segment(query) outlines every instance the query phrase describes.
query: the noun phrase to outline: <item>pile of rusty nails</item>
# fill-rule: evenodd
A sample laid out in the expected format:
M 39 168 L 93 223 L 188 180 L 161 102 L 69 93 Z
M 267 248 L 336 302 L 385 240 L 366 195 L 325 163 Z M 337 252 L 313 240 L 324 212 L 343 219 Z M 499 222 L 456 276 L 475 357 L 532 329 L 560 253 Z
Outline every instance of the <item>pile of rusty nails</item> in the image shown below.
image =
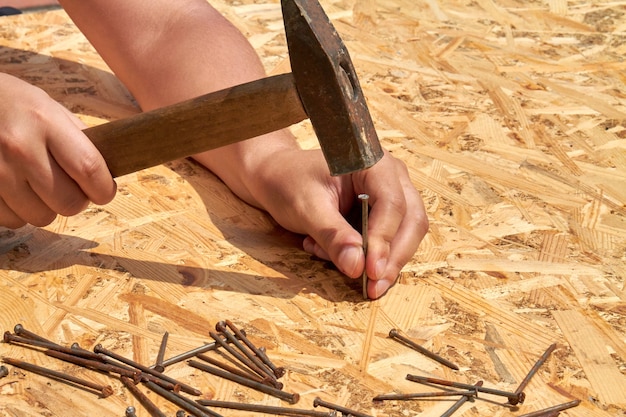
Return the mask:
M 154 366 L 145 366 L 105 348 L 99 344 L 91 351 L 82 348 L 75 342 L 69 348 L 53 342 L 24 328 L 21 324 L 14 325 L 14 333 L 4 332 L 4 342 L 42 350 L 44 354 L 91 370 L 103 372 L 118 379 L 152 417 L 163 417 L 167 415 L 137 386 L 141 383 L 150 390 L 179 407 L 176 417 L 188 415 L 200 417 L 222 416 L 209 407 L 234 409 L 278 415 L 318 417 L 336 417 L 338 412 L 356 417 L 361 415 L 343 413 L 340 408 L 335 409 L 333 404 L 316 400 L 314 406 L 328 407 L 331 411 L 325 412 L 293 408 L 200 399 L 194 400 L 180 393 L 201 396 L 201 391 L 163 373 L 166 367 L 186 360 L 190 366 L 200 370 L 276 397 L 291 404 L 298 403 L 299 394 L 283 391 L 283 384 L 277 380 L 286 373 L 284 368 L 275 366 L 263 349 L 256 346 L 247 338 L 246 333 L 228 320 L 217 322 L 216 332 L 208 332 L 214 341 L 164 361 L 168 333 L 164 334 Z M 1 361 L 9 365 L 97 393 L 103 398 L 111 395 L 115 392 L 110 385 L 100 385 L 73 375 L 4 356 Z M 126 417 L 135 417 L 136 407 L 128 406 L 125 413 Z M 10 370 L 3 365 L 0 369 L 0 377 L 8 376 Z M 207 355 L 210 350 L 220 354 L 224 361 Z M 225 364 L 229 360 L 233 365 Z
M 200 391 L 163 373 L 166 367 L 186 360 L 190 366 L 273 396 L 292 404 L 298 403 L 299 394 L 283 391 L 283 384 L 277 380 L 285 374 L 284 368 L 278 367 L 268 358 L 264 348 L 258 348 L 248 339 L 245 332 L 228 320 L 217 322 L 216 332 L 208 332 L 214 341 L 164 361 L 168 332 L 163 335 L 155 365 L 147 367 L 106 349 L 99 344 L 94 347 L 93 352 L 83 349 L 75 342 L 68 349 L 27 330 L 20 323 L 14 327 L 14 335 L 7 331 L 4 335 L 4 342 L 44 349 L 46 355 L 90 369 L 104 372 L 118 377 L 122 383 L 151 416 L 162 417 L 166 415 L 136 386 L 141 382 L 152 391 L 181 408 L 175 417 L 183 417 L 187 414 L 200 417 L 221 415 L 207 407 L 232 409 L 277 415 L 319 417 L 371 417 L 366 414 L 316 398 L 312 406 L 329 408 L 328 412 L 264 405 L 202 399 L 194 400 L 182 395 L 180 391 L 197 396 L 201 395 Z M 410 374 L 405 379 L 415 382 L 449 389 L 435 392 L 406 394 L 382 394 L 373 398 L 374 402 L 389 400 L 405 400 L 461 396 L 441 417 L 449 417 L 468 401 L 473 401 L 481 393 L 506 397 L 508 405 L 515 406 L 524 402 L 525 396 L 523 390 L 556 347 L 554 343 L 544 353 L 531 369 L 514 392 L 510 392 L 484 387 L 482 380 L 473 385 Z M 114 394 L 111 386 L 104 386 L 70 375 L 4 356 L 3 362 L 19 368 L 95 391 L 103 398 Z M 454 370 L 459 370 L 458 366 L 402 335 L 395 328 L 389 332 L 389 337 Z M 580 400 L 576 400 L 525 414 L 518 417 L 557 417 L 561 411 L 580 405 Z M 229 365 L 206 354 L 213 350 L 235 365 Z M 126 408 L 126 417 L 136 417 L 136 411 L 132 405 Z M 10 371 L 4 366 L 0 366 L 0 378 L 8 375 Z
M 409 374 L 405 376 L 407 380 L 431 386 L 450 388 L 457 388 L 457 390 L 449 390 L 423 393 L 401 394 L 384 394 L 374 397 L 373 401 L 398 400 L 405 400 L 461 396 L 441 417 L 449 417 L 461 407 L 467 400 L 472 401 L 477 398 L 479 392 L 507 398 L 507 405 L 514 406 L 523 403 L 526 397 L 523 391 L 536 373 L 556 348 L 556 344 L 551 344 L 533 366 L 514 392 L 509 392 L 491 388 L 483 387 L 483 381 L 478 381 L 475 385 Z M 400 334 L 397 329 L 390 329 L 389 337 L 454 370 L 459 370 L 458 366 L 441 356 L 429 351 L 412 340 Z M 574 400 L 568 402 L 525 414 L 518 417 L 557 417 L 561 411 L 580 405 L 580 400 Z

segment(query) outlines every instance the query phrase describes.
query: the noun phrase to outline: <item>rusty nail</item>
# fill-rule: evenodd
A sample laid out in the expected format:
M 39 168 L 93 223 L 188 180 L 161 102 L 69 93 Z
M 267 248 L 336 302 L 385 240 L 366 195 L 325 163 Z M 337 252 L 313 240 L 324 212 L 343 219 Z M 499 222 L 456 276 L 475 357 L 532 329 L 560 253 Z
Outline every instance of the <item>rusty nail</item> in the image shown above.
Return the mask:
M 220 336 L 212 332 L 209 332 L 210 336 L 224 349 L 243 364 L 256 373 L 262 377 L 268 377 L 274 385 L 276 380 L 275 376 L 267 371 L 263 365 L 263 368 L 259 368 L 255 362 L 254 362 L 227 343 L 222 340 Z M 228 335 L 225 335 L 228 341 L 232 342 Z
M 425 398 L 439 397 L 450 396 L 458 396 L 477 397 L 477 390 L 465 390 L 463 391 L 446 391 L 430 392 L 420 393 L 398 394 L 382 394 L 377 396 L 373 398 L 373 401 L 394 400 L 407 400 Z
M 276 397 L 293 404 L 297 403 L 299 400 L 299 394 L 295 393 L 289 393 L 253 380 L 241 377 L 238 375 L 230 373 L 194 360 L 190 360 L 187 364 L 198 369 L 229 380 L 259 391 Z
M 198 354 L 205 353 L 216 349 L 220 346 L 216 342 L 212 342 L 198 347 L 186 352 L 180 354 L 163 361 L 162 366 L 167 367 L 194 357 Z M 245 335 L 244 331 L 241 333 Z
M 6 357 L 4 357 L 3 361 L 11 365 L 37 374 L 59 380 L 65 381 L 98 391 L 103 398 L 107 397 L 113 394 L 112 386 L 106 386 L 94 383 L 68 374 L 15 359 Z
M 154 366 L 152 368 L 159 372 L 164 372 L 165 368 L 163 365 L 164 357 L 167 344 L 169 336 L 169 333 L 166 331 L 163 335 L 162 339 Z
M 556 348 L 556 342 L 555 344 L 550 345 L 540 358 L 534 365 L 522 381 L 518 387 L 514 392 L 518 394 L 521 393 L 530 381 L 532 377 L 536 374 L 538 370 L 545 362 L 551 354 Z
M 25 329 L 23 325 L 21 324 L 16 324 L 14 327 L 14 333 L 21 336 L 33 339 L 39 340 L 39 341 L 57 345 L 58 347 L 59 345 L 45 338 Z
M 181 408 L 195 416 L 200 417 L 214 416 L 215 417 L 222 417 L 221 415 L 181 395 L 165 389 L 149 381 L 144 383 L 149 389 Z
M 21 336 L 16 334 L 12 334 L 8 331 L 4 333 L 4 342 L 9 343 L 15 343 L 39 347 L 46 349 L 54 350 L 68 354 L 84 357 L 95 360 L 102 360 L 97 354 L 88 351 L 78 352 L 72 349 L 49 341 Z
M 238 340 L 234 334 L 230 333 L 223 322 L 218 322 L 216 325 L 216 330 L 226 337 L 238 349 L 240 353 L 242 353 L 257 367 L 252 370 L 258 373 L 257 370 L 261 372 L 260 376 L 269 378 L 272 383 L 277 384 L 276 377 L 271 369 L 256 355 L 246 346 L 245 346 Z
M 172 390 L 176 392 L 180 391 L 180 386 L 181 385 L 166 381 L 156 376 L 143 372 L 138 371 L 137 368 L 129 366 L 105 355 L 99 353 L 95 353 L 85 349 L 81 348 L 79 344 L 75 342 L 71 345 L 70 354 L 95 360 L 126 370 L 134 375 L 133 380 L 137 383 L 143 380 L 149 380 L 158 384 L 164 388 Z
M 110 364 L 138 375 L 142 374 L 135 368 L 115 360 L 100 353 L 96 353 L 83 348 L 76 342 L 71 345 L 70 350 L 70 354 L 90 359 L 96 360 L 100 362 Z M 136 378 L 136 383 L 140 380 Z
M 277 415 L 316 417 L 337 417 L 337 411 L 325 412 L 321 412 L 310 410 L 289 408 L 256 404 L 251 404 L 213 400 L 203 400 L 201 399 L 196 401 L 200 404 L 211 407 L 225 408 L 230 409 L 263 413 Z
M 466 402 L 471 398 L 468 396 L 464 396 L 455 402 L 445 413 L 440 416 L 443 417 L 450 417 L 455 412 Z M 477 389 L 478 391 L 478 387 L 482 387 L 483 383 L 483 381 L 478 381 L 474 386 L 476 391 Z
M 314 398 L 313 406 L 316 407 L 321 406 L 339 412 L 343 415 L 354 417 L 371 417 L 370 415 L 366 414 L 335 404 L 325 401 L 318 397 Z
M 91 369 L 99 370 L 100 371 L 114 373 L 120 375 L 126 376 L 138 382 L 141 378 L 141 372 L 132 370 L 111 364 L 85 358 L 69 354 L 54 350 L 48 350 L 43 353 L 49 356 L 71 363 Z
M 214 359 L 207 355 L 202 354 L 198 354 L 196 357 L 210 364 L 218 367 L 226 371 L 240 376 L 246 378 L 275 387 L 279 389 L 283 389 L 283 384 L 276 381 L 276 384 L 272 383 L 269 379 L 263 378 L 255 373 L 249 372 L 236 367 L 225 364 L 219 361 Z
M 282 367 L 278 367 L 271 361 L 262 348 L 257 348 L 247 337 L 245 331 L 241 330 L 234 325 L 230 320 L 225 320 L 226 326 L 232 330 L 236 337 L 243 341 L 272 371 L 277 378 L 281 378 L 285 373 L 285 369 Z
M 459 367 L 455 364 L 437 354 L 430 351 L 408 338 L 403 336 L 399 333 L 397 329 L 391 329 L 389 332 L 389 337 L 404 344 L 413 349 L 417 351 L 425 356 L 438 362 L 443 365 L 455 370 L 459 370 Z
M 469 390 L 474 389 L 480 392 L 494 395 L 507 397 L 509 404 L 514 405 L 524 402 L 525 396 L 523 392 L 519 393 L 515 393 L 479 386 L 444 380 L 407 374 L 406 379 L 414 382 L 432 384 L 452 387 Z
M 359 194 L 358 198 L 361 202 L 361 217 L 362 221 L 361 230 L 363 245 L 364 256 L 367 256 L 368 244 L 368 236 L 369 198 L 369 194 Z M 366 268 L 364 267 L 362 278 L 362 293 L 365 300 L 369 299 L 367 292 L 367 286 L 368 280 Z
M 166 375 L 151 368 L 138 363 L 113 352 L 105 348 L 100 343 L 94 347 L 94 352 L 103 354 L 123 363 L 133 367 L 141 371 L 173 384 L 179 386 L 181 390 L 192 395 L 201 395 L 201 391 L 184 383 L 178 381 Z
M 124 385 L 131 393 L 142 405 L 148 412 L 152 417 L 166 417 L 166 414 L 161 411 L 136 385 L 134 381 L 130 378 L 121 375 L 120 380 Z
M 521 417 L 542 417 L 547 416 L 552 414 L 550 413 L 557 413 L 564 410 L 578 406 L 582 402 L 579 400 L 574 400 L 569 402 L 550 407 L 544 409 L 529 413 L 518 416 Z

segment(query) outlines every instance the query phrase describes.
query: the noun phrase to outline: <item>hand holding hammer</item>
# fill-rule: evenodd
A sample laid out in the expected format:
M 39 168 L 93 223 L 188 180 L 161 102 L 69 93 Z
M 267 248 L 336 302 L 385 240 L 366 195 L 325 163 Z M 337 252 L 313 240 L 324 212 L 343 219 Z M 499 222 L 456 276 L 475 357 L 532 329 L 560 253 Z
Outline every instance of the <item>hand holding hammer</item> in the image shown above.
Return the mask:
M 329 41 L 318 37 L 326 31 L 328 20 L 317 2 L 286 0 L 284 4 L 285 27 L 289 44 L 293 73 L 242 84 L 131 118 L 84 130 L 104 156 L 111 174 L 117 176 L 170 160 L 220 146 L 219 155 L 233 155 L 232 149 L 244 149 L 247 161 L 257 159 L 253 150 L 264 152 L 257 138 L 237 143 L 245 138 L 276 130 L 309 116 L 319 139 L 328 165 L 322 172 L 317 153 L 291 149 L 289 153 L 280 152 L 258 172 L 261 179 L 247 177 L 261 184 L 256 201 L 286 227 L 309 236 L 305 241 L 305 248 L 336 263 L 349 276 L 360 276 L 364 263 L 363 256 L 345 256 L 346 252 L 361 249 L 360 235 L 339 222 L 337 214 L 346 212 L 356 193 L 368 192 L 372 205 L 370 227 L 379 233 L 370 233 L 368 272 L 373 281 L 393 281 L 399 269 L 410 257 L 421 239 L 424 220 L 421 200 L 410 183 L 404 165 L 387 155 L 383 158 L 367 111 L 347 51 L 331 25 Z M 199 27 L 208 7 L 204 1 L 151 2 L 150 8 L 140 2 L 116 0 L 83 2 L 64 0 L 62 4 L 115 71 L 133 92 L 143 105 L 147 96 L 152 108 L 177 87 L 202 86 L 206 74 L 228 72 L 204 53 L 190 53 L 216 41 L 207 34 L 220 38 L 226 27 L 213 18 L 206 22 L 207 28 Z M 65 131 L 65 148 L 59 145 L 58 128 L 48 140 L 48 153 L 76 182 L 90 200 L 102 203 L 104 192 L 94 187 L 96 177 L 84 178 L 79 161 L 89 152 L 69 127 Z M 6 193 L 0 189 L 0 197 L 10 201 L 8 212 L 0 203 L 0 224 L 19 224 L 20 219 L 43 225 L 47 216 L 33 216 L 34 208 L 21 217 L 19 191 Z M 62 195 L 46 188 L 37 188 L 36 192 L 52 212 L 71 214 L 76 211 L 59 208 Z M 159 56 L 141 55 L 135 58 L 154 38 L 154 52 L 166 37 L 160 30 L 179 30 L 180 37 L 163 47 Z M 169 67 L 179 69 L 189 78 L 181 80 L 173 70 L 173 77 L 156 81 L 152 74 L 162 72 Z M 238 168 L 225 166 L 238 158 L 230 157 L 210 163 L 235 173 Z M 9 162 L 27 171 L 34 165 L 21 163 L 15 157 Z M 56 173 L 40 172 L 41 183 L 51 183 L 48 177 Z M 267 145 L 272 146 L 278 136 L 269 132 Z M 184 16 L 180 9 L 197 11 L 196 16 Z M 237 44 L 230 55 L 237 55 L 241 44 Z M 370 297 L 380 293 L 370 287 Z M 10 210 L 20 212 L 12 220 Z M 190 90 L 180 96 L 193 97 Z M 315 115 L 320 108 L 322 116 Z

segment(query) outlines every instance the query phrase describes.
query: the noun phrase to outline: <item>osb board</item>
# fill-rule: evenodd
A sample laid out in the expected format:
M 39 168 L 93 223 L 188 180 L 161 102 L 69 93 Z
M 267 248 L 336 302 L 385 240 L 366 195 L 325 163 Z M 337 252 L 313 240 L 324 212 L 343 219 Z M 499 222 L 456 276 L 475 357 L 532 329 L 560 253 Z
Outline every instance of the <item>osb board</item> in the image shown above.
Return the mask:
M 394 287 L 380 302 L 362 302 L 358 284 L 301 251 L 300 238 L 279 228 L 265 214 L 242 203 L 208 172 L 190 161 L 179 161 L 120 178 L 118 195 L 112 203 L 71 218 L 60 218 L 49 227 L 2 231 L 0 243 L 1 329 L 10 331 L 17 322 L 59 343 L 92 347 L 97 343 L 148 365 L 154 361 L 163 332 L 169 331 L 168 357 L 209 341 L 208 332 L 218 320 L 230 319 L 247 331 L 277 362 L 288 369 L 284 389 L 302 394 L 298 407 L 311 408 L 315 395 L 376 416 L 440 416 L 451 401 L 394 402 L 376 405 L 369 400 L 378 393 L 430 391 L 404 379 L 409 372 L 513 390 L 545 349 L 556 341 L 557 349 L 528 385 L 526 403 L 517 409 L 505 408 L 496 396 L 466 404 L 455 416 L 513 416 L 579 398 L 583 404 L 562 414 L 570 416 L 626 416 L 626 263 L 626 150 L 624 69 L 626 1 L 362 0 L 322 3 L 349 47 L 384 145 L 408 164 L 413 183 L 422 190 L 431 225 L 430 232 Z M 126 93 L 61 11 L 4 18 L 0 27 L 0 70 L 19 76 L 45 89 L 89 124 L 127 116 L 137 111 Z M 80 369 L 79 376 L 112 384 L 116 394 L 103 400 L 90 393 L 24 372 L 0 380 L 2 415 L 119 416 L 131 404 L 147 415 L 116 380 Z M 288 71 L 279 6 L 276 2 L 214 2 L 249 37 L 271 72 Z M 172 375 L 201 388 L 206 397 L 279 405 L 279 400 L 196 371 L 182 364 L 167 369 Z M 385 337 L 393 326 L 460 365 L 461 371 L 451 371 Z M 65 370 L 75 369 L 26 349 L 0 343 L 0 353 Z M 305 147 L 316 146 L 309 124 L 303 123 L 293 128 Z M 177 408 L 151 396 L 170 415 Z M 225 416 L 248 415 L 224 411 Z

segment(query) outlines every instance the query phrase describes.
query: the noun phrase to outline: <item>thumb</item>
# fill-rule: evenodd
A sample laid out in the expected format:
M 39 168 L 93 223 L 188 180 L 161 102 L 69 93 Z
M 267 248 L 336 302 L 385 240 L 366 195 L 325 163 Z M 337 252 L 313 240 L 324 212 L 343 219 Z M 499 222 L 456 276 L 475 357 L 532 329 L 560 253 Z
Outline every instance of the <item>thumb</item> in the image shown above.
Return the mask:
M 361 234 L 356 231 L 337 210 L 331 210 L 318 218 L 321 220 L 318 222 L 304 242 L 304 248 L 307 252 L 312 253 L 321 258 L 331 260 L 340 271 L 351 278 L 356 278 L 361 276 L 365 263 Z

